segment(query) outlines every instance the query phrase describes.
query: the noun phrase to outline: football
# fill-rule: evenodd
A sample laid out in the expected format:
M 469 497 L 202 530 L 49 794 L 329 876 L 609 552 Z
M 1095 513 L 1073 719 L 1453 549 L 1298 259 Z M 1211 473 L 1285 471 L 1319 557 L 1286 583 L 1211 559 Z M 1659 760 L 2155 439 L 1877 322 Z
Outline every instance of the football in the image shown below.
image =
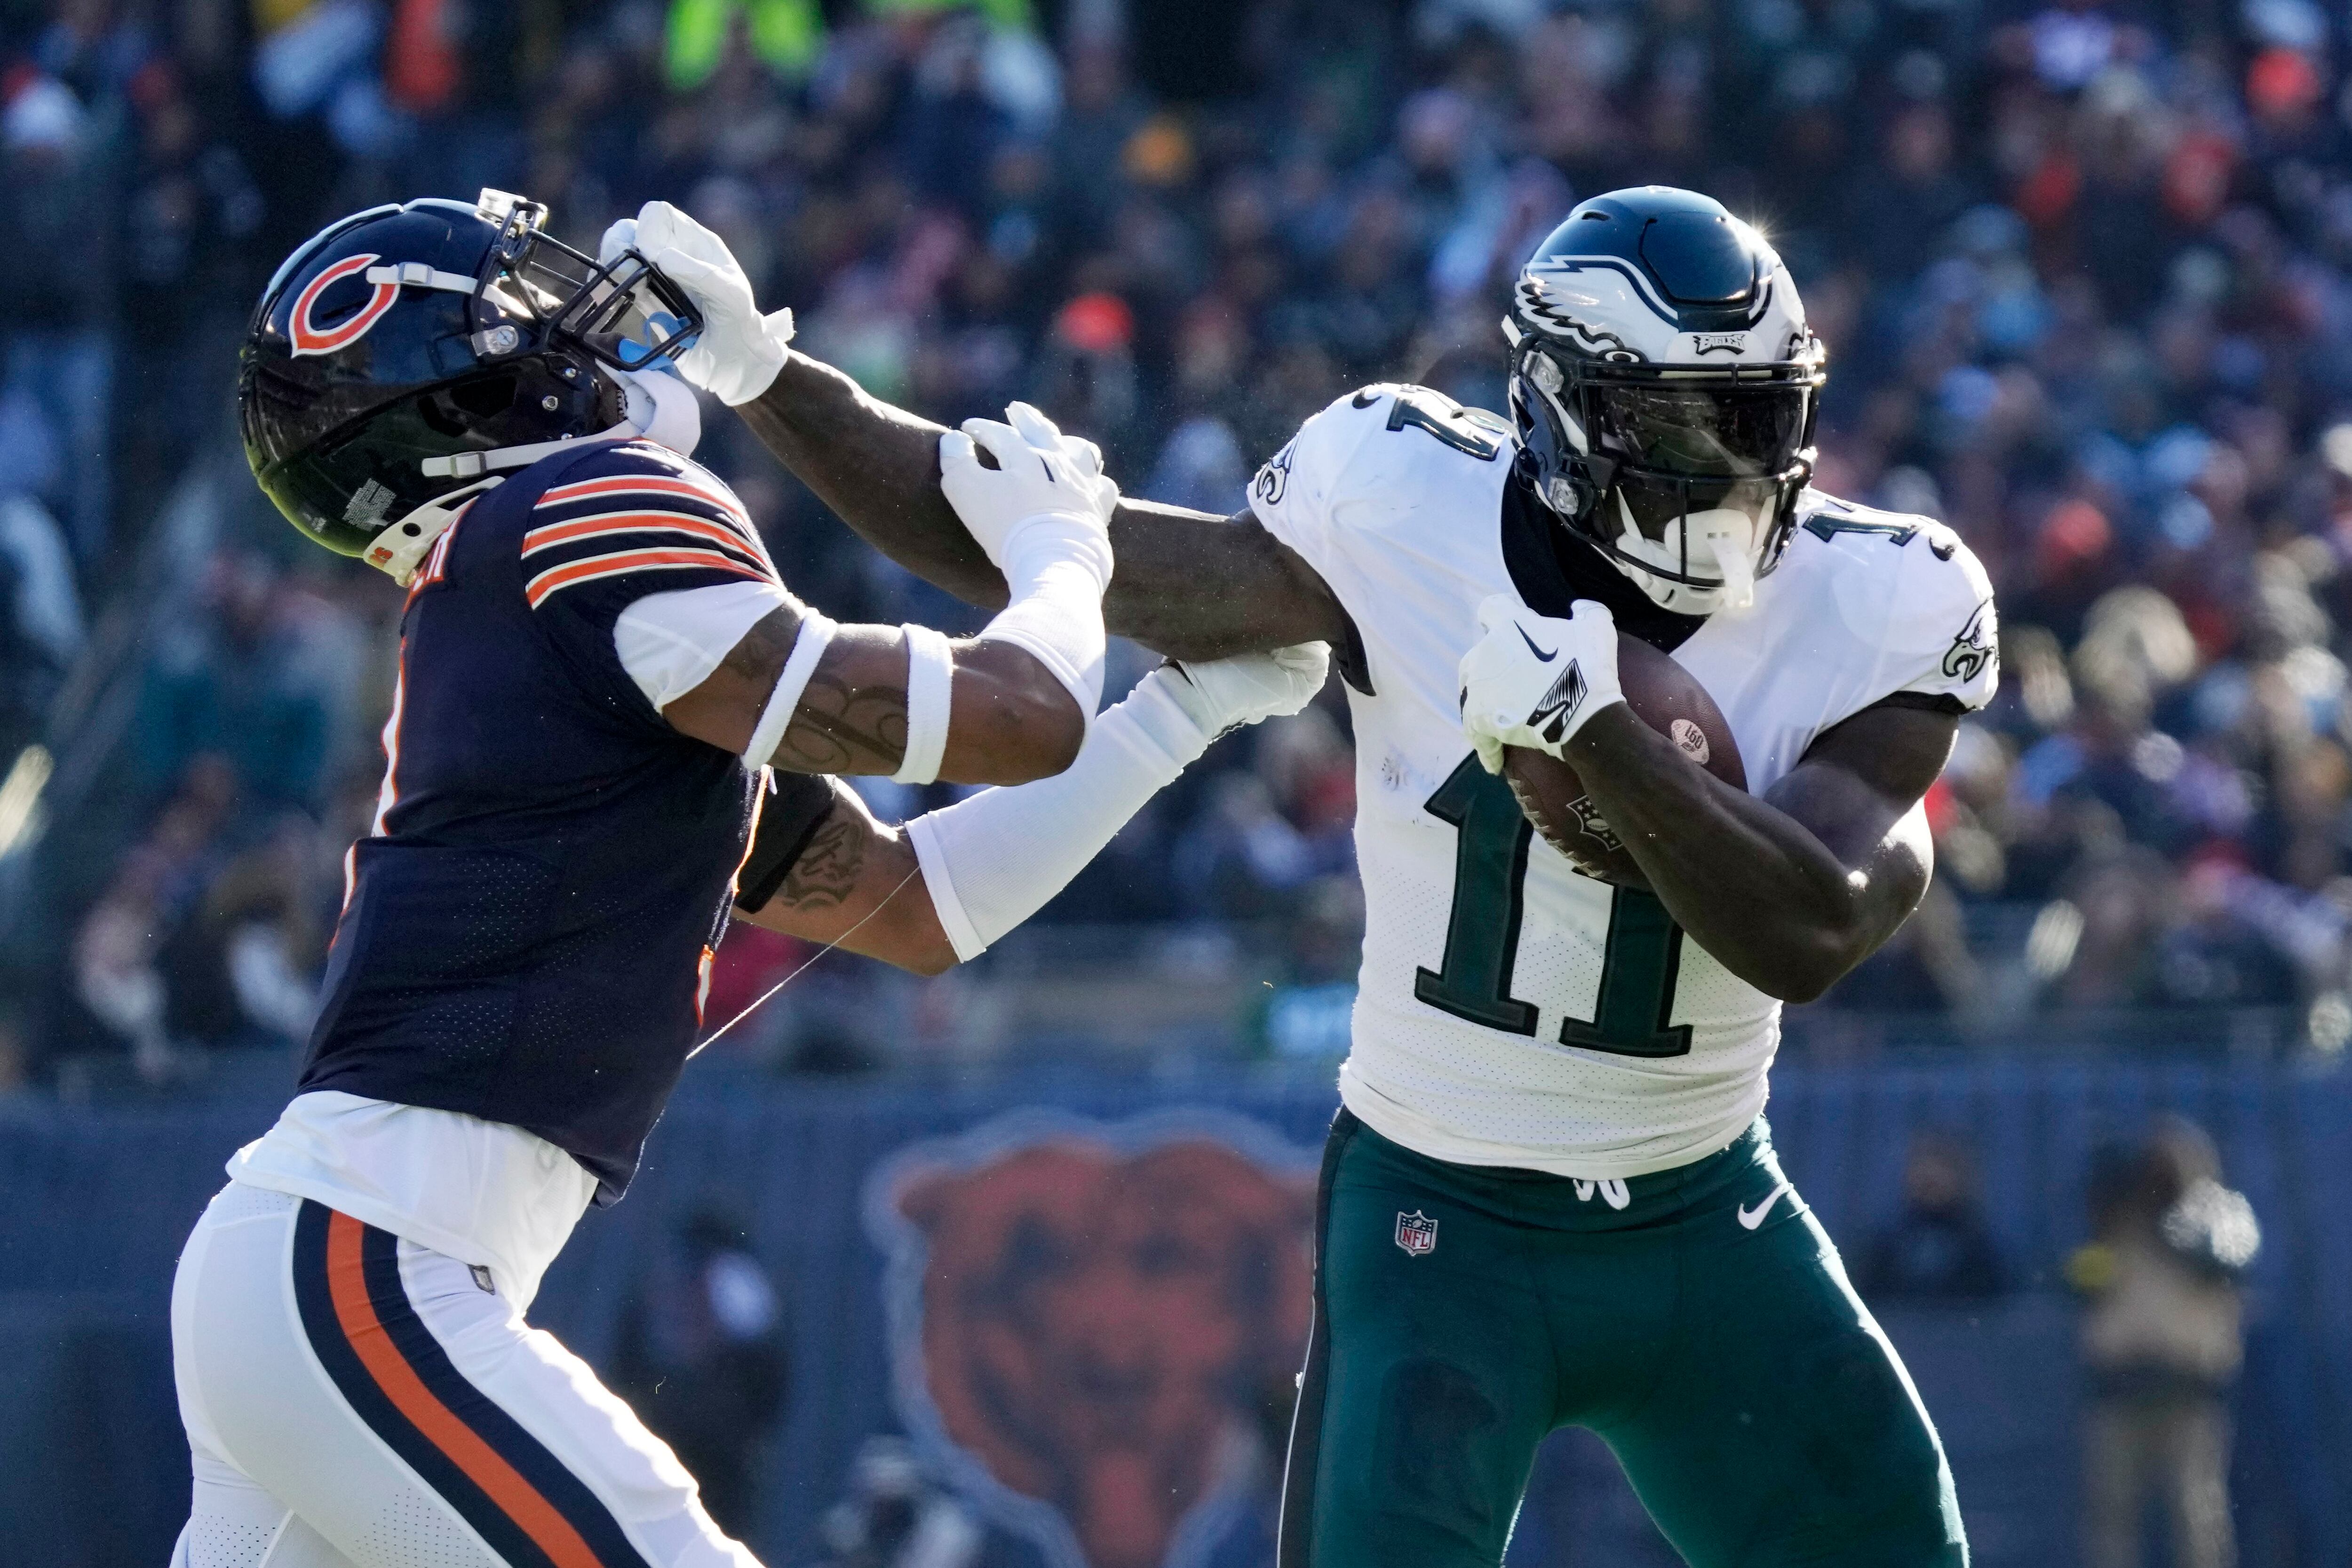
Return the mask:
M 1744 765 L 1727 724 L 1715 701 L 1695 678 L 1669 656 L 1637 637 L 1620 632 L 1619 679 L 1626 700 L 1634 713 L 1720 780 L 1744 791 L 1747 785 Z M 1526 816 L 1539 833 L 1585 874 L 1616 884 L 1643 889 L 1649 886 L 1629 852 L 1594 807 L 1571 766 L 1544 752 L 1515 746 L 1506 752 L 1504 775 Z

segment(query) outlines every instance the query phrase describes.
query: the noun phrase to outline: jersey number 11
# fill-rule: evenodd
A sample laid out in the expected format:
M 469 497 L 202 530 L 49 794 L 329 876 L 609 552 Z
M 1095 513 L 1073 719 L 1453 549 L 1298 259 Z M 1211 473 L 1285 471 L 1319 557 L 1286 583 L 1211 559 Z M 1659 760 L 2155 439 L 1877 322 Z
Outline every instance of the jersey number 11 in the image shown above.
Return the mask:
M 1417 969 L 1414 990 L 1417 999 L 1477 1025 L 1532 1037 L 1539 1012 L 1537 1005 L 1509 994 L 1523 914 L 1524 879 L 1534 830 L 1504 780 L 1486 773 L 1474 754 L 1465 758 L 1426 803 L 1426 810 L 1458 828 L 1455 879 L 1441 970 Z M 1691 1026 L 1670 1025 L 1683 932 L 1653 893 L 1619 886 L 1613 889 L 1603 967 L 1592 1019 L 1565 1018 L 1560 1044 L 1610 1053 L 1648 1058 L 1681 1056 L 1690 1051 Z

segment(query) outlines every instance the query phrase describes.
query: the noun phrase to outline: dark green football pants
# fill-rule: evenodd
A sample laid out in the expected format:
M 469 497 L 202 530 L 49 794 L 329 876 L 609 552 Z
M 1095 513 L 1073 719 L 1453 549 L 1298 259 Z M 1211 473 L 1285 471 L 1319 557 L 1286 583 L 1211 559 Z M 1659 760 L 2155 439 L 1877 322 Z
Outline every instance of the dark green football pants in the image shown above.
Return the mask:
M 1678 1169 L 1610 1184 L 1440 1162 L 1403 1149 L 1340 1111 L 1327 1146 L 1318 1200 L 1315 1323 L 1290 1448 L 1280 1531 L 1279 1568 L 1492 1568 L 1501 1561 L 1538 1444 L 1557 1426 L 1584 1426 L 1610 1445 L 1662 1532 L 1694 1568 L 1771 1568 L 1786 1564 L 1960 1568 L 1968 1560 L 1952 1481 L 1934 1430 L 1895 1354 L 1850 1286 L 1833 1245 L 1782 1175 L 1762 1120 L 1725 1152 Z

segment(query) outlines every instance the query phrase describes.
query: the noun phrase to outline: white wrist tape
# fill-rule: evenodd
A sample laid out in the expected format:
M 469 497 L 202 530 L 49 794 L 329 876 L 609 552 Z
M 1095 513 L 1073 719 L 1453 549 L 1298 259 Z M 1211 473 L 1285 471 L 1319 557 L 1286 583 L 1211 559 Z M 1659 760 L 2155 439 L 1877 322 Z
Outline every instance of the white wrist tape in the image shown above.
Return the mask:
M 1154 670 L 1126 700 L 1099 716 L 1072 766 L 1057 775 L 1018 786 L 992 788 L 906 824 L 939 921 L 961 961 L 968 961 L 1033 915 L 1074 879 L 1158 791 L 1172 782 L 1205 748 L 1208 740 L 1163 688 L 1169 672 Z
M 808 683 L 838 628 L 836 623 L 813 609 L 803 615 L 791 653 L 761 714 L 741 759 L 745 768 L 754 771 L 769 763 L 782 741 Z
M 909 653 L 907 689 L 908 726 L 902 764 L 892 776 L 897 783 L 926 785 L 938 778 L 944 752 L 950 715 L 953 665 L 949 638 L 934 628 L 909 624 L 901 626 Z
M 1100 532 L 1074 519 L 1047 515 L 1024 521 L 1007 534 L 1003 566 L 1013 602 L 979 634 L 979 639 L 1011 643 L 1035 657 L 1076 700 L 1083 718 L 1091 721 L 1100 701 L 1107 639 L 1102 622 L 1100 600 L 1111 574 L 1111 553 Z

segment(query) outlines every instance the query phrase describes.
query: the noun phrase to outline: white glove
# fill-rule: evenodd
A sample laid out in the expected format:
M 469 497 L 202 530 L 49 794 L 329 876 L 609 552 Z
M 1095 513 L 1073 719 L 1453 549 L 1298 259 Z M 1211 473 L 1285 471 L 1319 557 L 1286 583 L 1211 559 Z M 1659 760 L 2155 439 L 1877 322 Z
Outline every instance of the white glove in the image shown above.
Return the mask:
M 1153 678 L 1164 676 L 1167 693 L 1201 730 L 1205 744 L 1225 731 L 1275 716 L 1296 714 L 1310 702 L 1326 682 L 1329 666 L 1328 645 L 1314 641 L 1271 651 L 1208 661 L 1173 661 L 1162 671 L 1152 671 Z
M 679 374 L 690 384 L 708 391 L 732 407 L 765 393 L 783 364 L 794 325 L 790 309 L 763 315 L 758 310 L 750 280 L 722 239 L 669 203 L 647 202 L 635 218 L 618 219 L 605 232 L 599 247 L 599 262 L 607 262 L 633 247 L 687 293 L 702 312 L 706 322 L 697 342 L 676 357 Z
M 1108 523 L 1119 497 L 1117 485 L 1102 474 L 1101 454 L 1092 442 L 1064 436 L 1049 419 L 1029 405 L 1016 402 L 1008 406 L 1009 424 L 974 418 L 940 437 L 941 489 L 954 510 L 993 564 L 1011 574 L 1009 563 L 1019 552 L 1016 537 L 1034 525 L 1052 524 L 1043 531 L 1067 537 L 1074 528 L 1101 538 L 1108 561 Z M 998 463 L 993 470 L 981 465 L 975 445 L 985 447 Z
M 1461 660 L 1458 676 L 1464 727 L 1487 773 L 1500 773 L 1506 746 L 1527 747 L 1560 758 L 1570 740 L 1597 710 L 1622 701 L 1617 666 L 1617 634 L 1610 609 L 1596 601 L 1576 600 L 1569 620 L 1538 616 L 1509 595 L 1495 595 L 1481 602 L 1477 613 L 1483 637 Z

